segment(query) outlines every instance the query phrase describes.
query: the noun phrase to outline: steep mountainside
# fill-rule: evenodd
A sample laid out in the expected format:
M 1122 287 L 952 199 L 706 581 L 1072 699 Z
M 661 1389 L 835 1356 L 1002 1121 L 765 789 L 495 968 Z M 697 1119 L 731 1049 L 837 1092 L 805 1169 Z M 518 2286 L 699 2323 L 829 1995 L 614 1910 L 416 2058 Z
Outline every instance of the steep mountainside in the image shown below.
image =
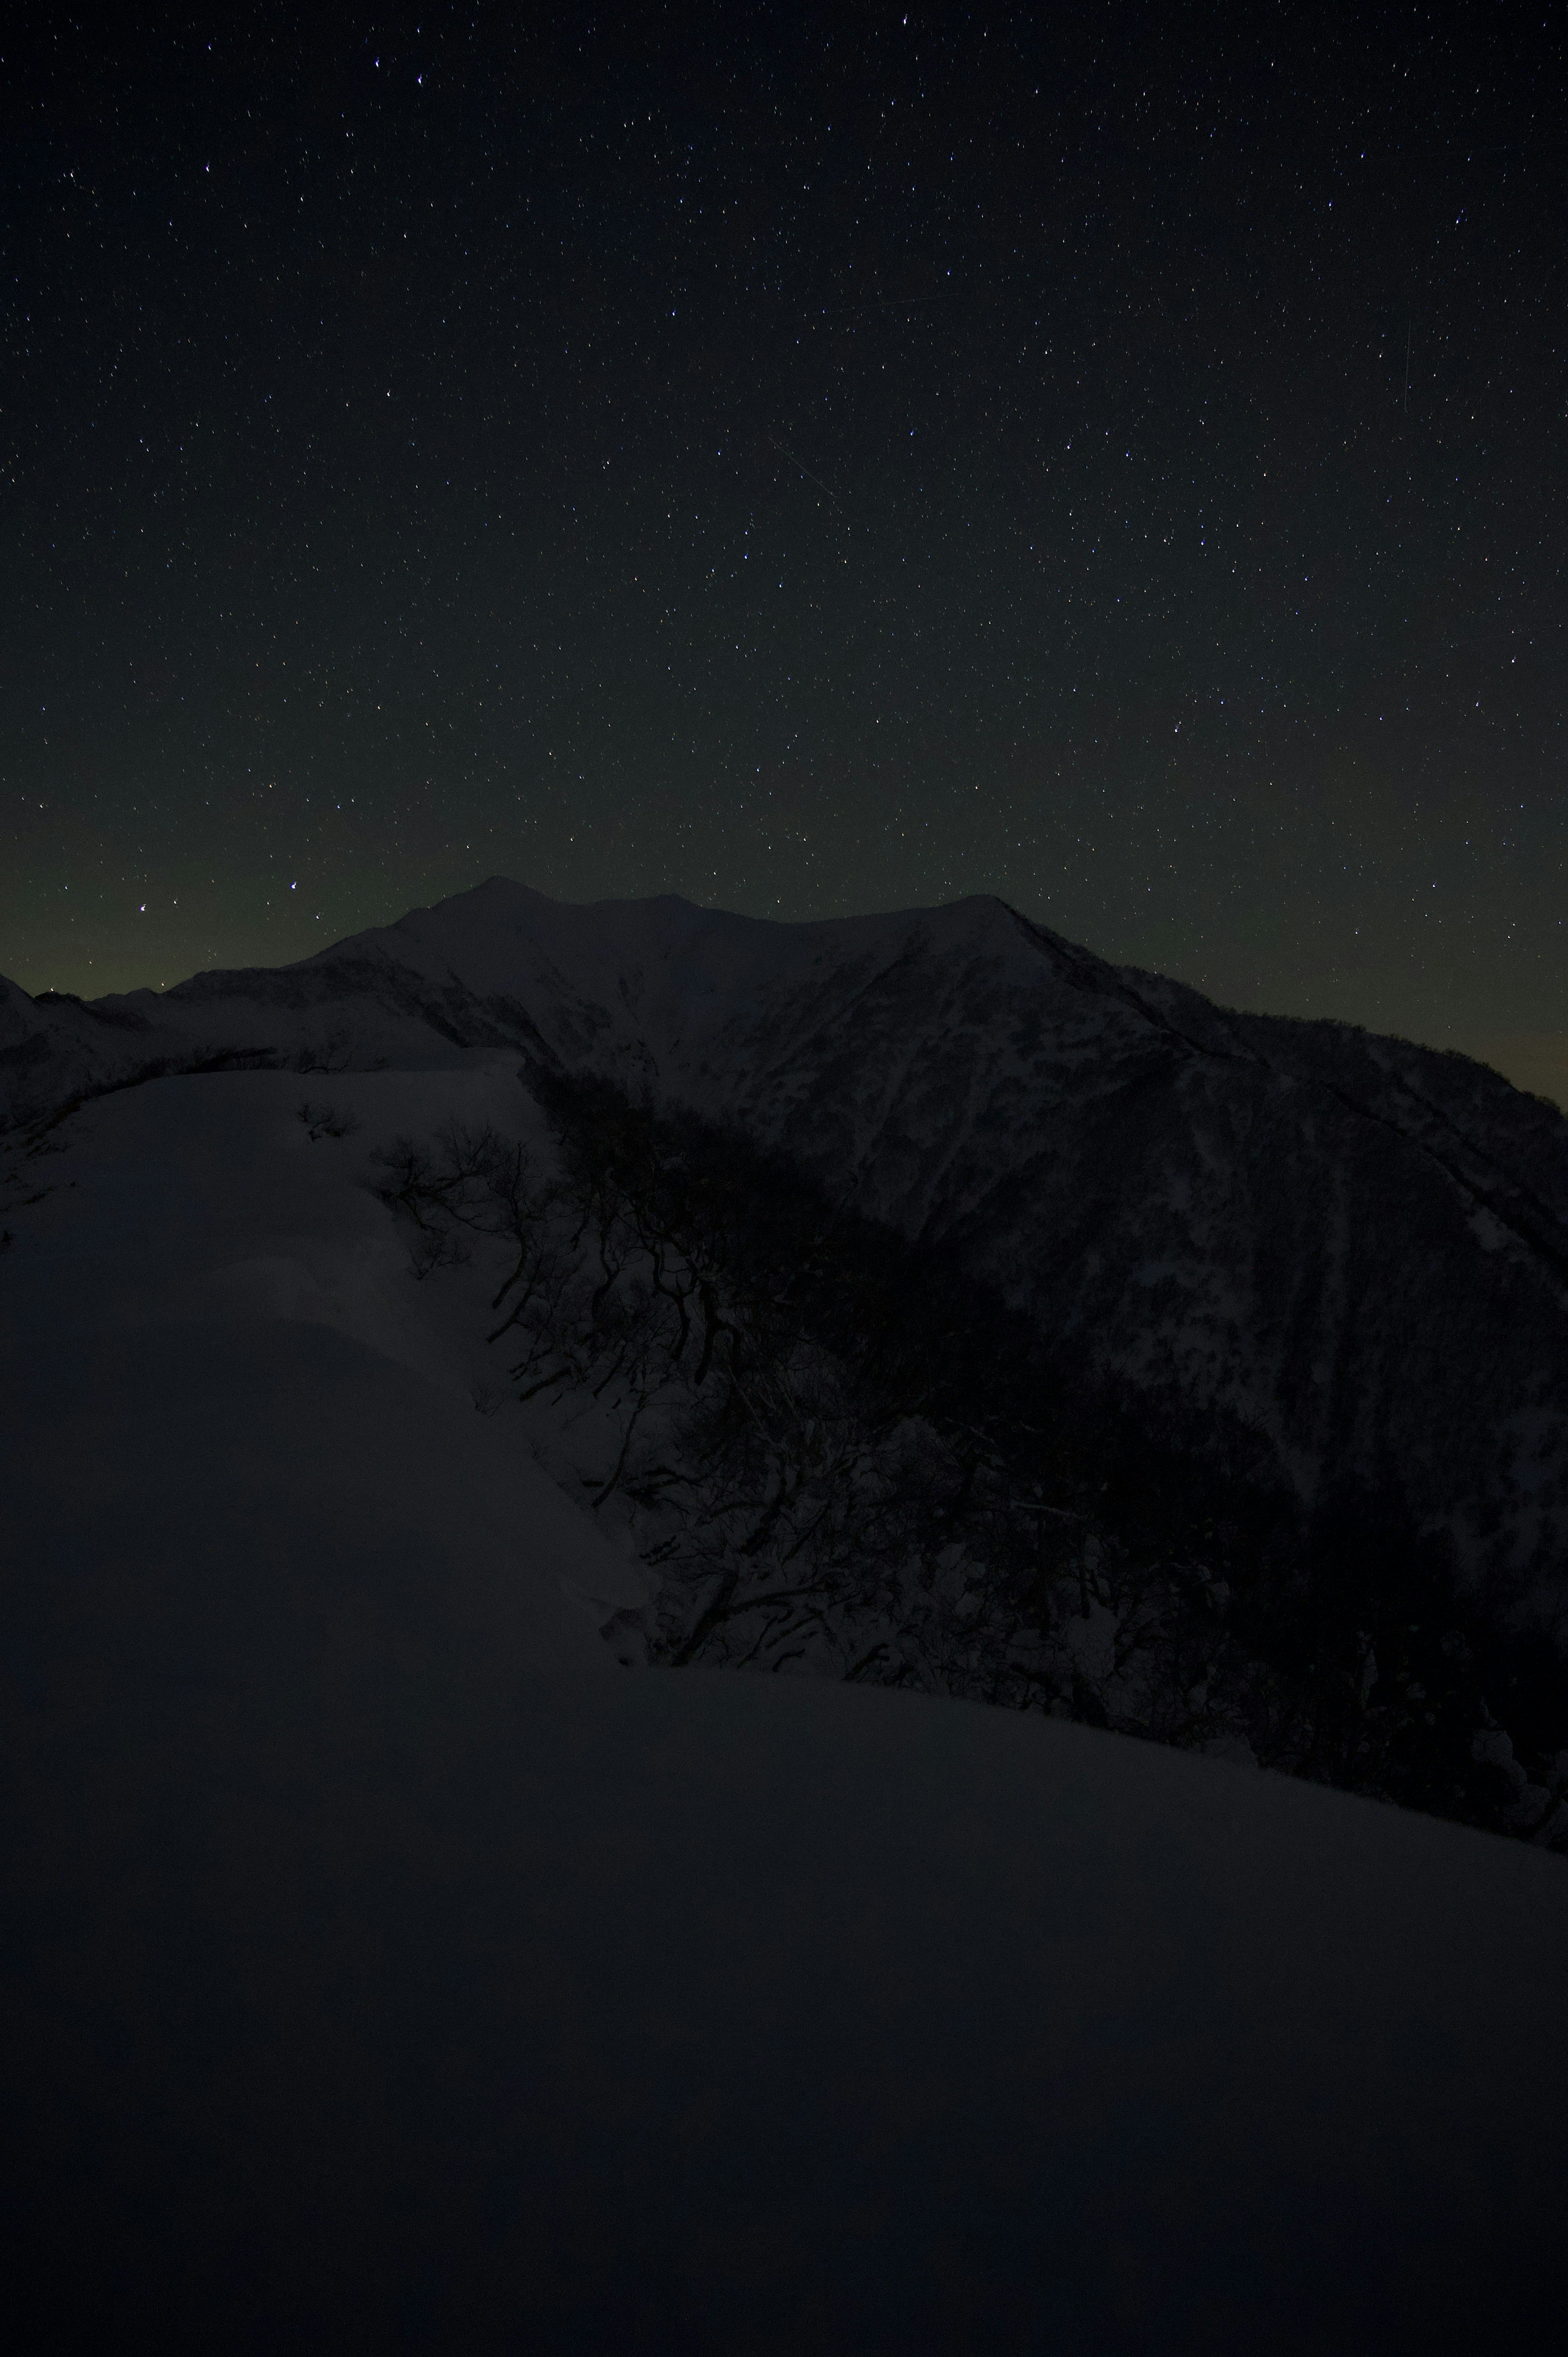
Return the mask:
M 1197 1429 L 1249 1428 L 1305 1493 L 1356 1479 L 1402 1489 L 1422 1517 L 1453 1531 L 1472 1566 L 1525 1574 L 1541 1609 L 1563 1598 L 1568 1502 L 1568 1122 L 1478 1064 L 1346 1028 L 1227 1013 L 1174 982 L 1105 964 L 990 899 L 875 919 L 787 926 L 702 910 L 676 899 L 575 909 L 499 879 L 285 969 L 200 975 L 172 990 L 98 1001 L 0 999 L 0 1072 L 18 1120 L 148 1071 L 274 1059 L 328 1069 L 459 1062 L 505 1048 L 548 1068 L 597 1072 L 666 1103 L 690 1103 L 791 1155 L 836 1193 L 914 1236 L 946 1243 L 1090 1367 Z

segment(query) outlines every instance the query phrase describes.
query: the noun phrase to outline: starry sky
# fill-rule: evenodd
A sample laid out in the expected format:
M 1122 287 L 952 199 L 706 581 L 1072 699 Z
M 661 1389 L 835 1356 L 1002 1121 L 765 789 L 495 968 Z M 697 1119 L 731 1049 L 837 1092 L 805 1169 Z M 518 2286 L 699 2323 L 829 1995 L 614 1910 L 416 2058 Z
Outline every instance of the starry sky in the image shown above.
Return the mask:
M 789 919 L 994 893 L 1102 954 L 1173 972 L 1230 1004 L 1343 1017 L 1490 1055 L 1537 1086 L 1568 1085 L 1568 304 L 1561 25 L 1538 9 L 759 6 L 232 12 L 91 29 L 49 10 L 0 54 L 5 170 L 0 967 L 32 991 L 163 985 L 203 966 L 282 962 L 499 872 L 570 899 L 660 892 Z

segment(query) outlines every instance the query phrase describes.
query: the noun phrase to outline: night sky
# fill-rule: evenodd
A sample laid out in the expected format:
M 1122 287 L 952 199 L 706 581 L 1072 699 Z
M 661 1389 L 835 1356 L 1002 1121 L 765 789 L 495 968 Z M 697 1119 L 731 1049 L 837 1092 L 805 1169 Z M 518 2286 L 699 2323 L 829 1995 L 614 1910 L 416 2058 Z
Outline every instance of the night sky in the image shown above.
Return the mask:
M 792 919 L 995 893 L 1101 953 L 1172 971 L 1230 1004 L 1340 1017 L 1493 1053 L 1543 1086 L 1567 1017 L 1568 491 L 1563 37 L 1555 11 L 739 7 L 591 13 L 454 9 L 372 20 L 322 7 L 77 29 L 53 10 L 0 55 L 5 162 L 1 968 L 33 991 L 168 984 L 204 965 L 281 962 L 500 872 L 570 899 L 660 892 Z

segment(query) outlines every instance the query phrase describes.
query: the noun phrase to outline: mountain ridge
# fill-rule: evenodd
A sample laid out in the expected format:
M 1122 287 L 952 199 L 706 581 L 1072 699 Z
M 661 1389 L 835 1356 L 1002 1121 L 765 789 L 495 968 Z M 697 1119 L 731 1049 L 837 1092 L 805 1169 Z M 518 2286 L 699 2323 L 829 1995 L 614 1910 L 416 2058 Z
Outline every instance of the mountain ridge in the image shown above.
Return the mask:
M 677 897 L 571 905 L 495 878 L 285 967 L 202 974 L 171 988 L 90 1002 L 0 996 L 0 1076 L 16 1119 L 48 1117 L 74 1096 L 199 1062 L 292 1061 L 307 1070 L 437 1065 L 515 1055 L 522 1067 L 606 1078 L 631 1094 L 734 1125 L 856 1207 L 917 1240 L 952 1250 L 983 1284 L 1031 1315 L 1094 1380 L 1114 1383 L 1167 1421 L 1248 1429 L 1305 1497 L 1355 1481 L 1399 1488 L 1423 1525 L 1448 1532 L 1474 1577 L 1504 1577 L 1554 1620 L 1568 1602 L 1568 1425 L 1554 1372 L 1568 1348 L 1568 1120 L 1470 1060 L 1338 1025 L 1223 1010 L 1173 979 L 1112 966 L 989 896 L 888 915 L 792 924 L 703 909 Z

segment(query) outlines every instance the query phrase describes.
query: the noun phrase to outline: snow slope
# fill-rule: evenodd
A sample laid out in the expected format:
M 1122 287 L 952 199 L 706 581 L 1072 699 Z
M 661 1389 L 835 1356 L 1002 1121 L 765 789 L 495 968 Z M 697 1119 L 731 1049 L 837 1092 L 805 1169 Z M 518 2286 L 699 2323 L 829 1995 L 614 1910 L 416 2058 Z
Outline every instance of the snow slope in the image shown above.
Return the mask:
M 398 1069 L 306 1082 L 276 1071 L 164 1080 L 95 1102 L 53 1132 L 0 1265 L 0 1560 L 4 1579 L 7 2309 L 25 2346 L 320 2351 L 1363 2351 L 1541 2346 L 1560 2310 L 1568 2094 L 1568 1878 L 1558 1860 L 1444 1824 L 1069 1725 L 854 1687 L 615 1668 L 595 1626 L 637 1574 L 527 1458 L 507 1414 L 476 1414 L 484 1379 L 461 1286 L 416 1286 L 361 1173 L 377 1143 L 449 1115 L 518 1117 L 514 1052 L 467 1058 L 410 1017 Z M 356 1132 L 311 1141 L 295 1111 L 306 1092 L 359 1118 Z
M 591 1071 L 730 1120 L 799 1158 L 831 1188 L 914 1234 L 944 1240 L 1090 1363 L 1201 1428 L 1245 1426 L 1306 1495 L 1347 1479 L 1402 1487 L 1419 1517 L 1453 1534 L 1471 1568 L 1523 1578 L 1534 1614 L 1557 1622 L 1568 1609 L 1568 1401 L 1557 1373 L 1568 1351 L 1568 1120 L 1477 1063 L 1345 1028 L 1226 1013 L 1176 984 L 1106 964 L 987 899 L 880 918 L 781 926 L 662 899 L 571 908 L 498 879 L 282 970 L 200 975 L 169 992 L 81 1004 L 10 993 L 0 1006 L 0 1077 L 15 1112 L 43 1111 L 72 1093 L 161 1063 L 274 1054 L 339 1064 L 462 1062 L 508 1049 L 535 1063 Z

